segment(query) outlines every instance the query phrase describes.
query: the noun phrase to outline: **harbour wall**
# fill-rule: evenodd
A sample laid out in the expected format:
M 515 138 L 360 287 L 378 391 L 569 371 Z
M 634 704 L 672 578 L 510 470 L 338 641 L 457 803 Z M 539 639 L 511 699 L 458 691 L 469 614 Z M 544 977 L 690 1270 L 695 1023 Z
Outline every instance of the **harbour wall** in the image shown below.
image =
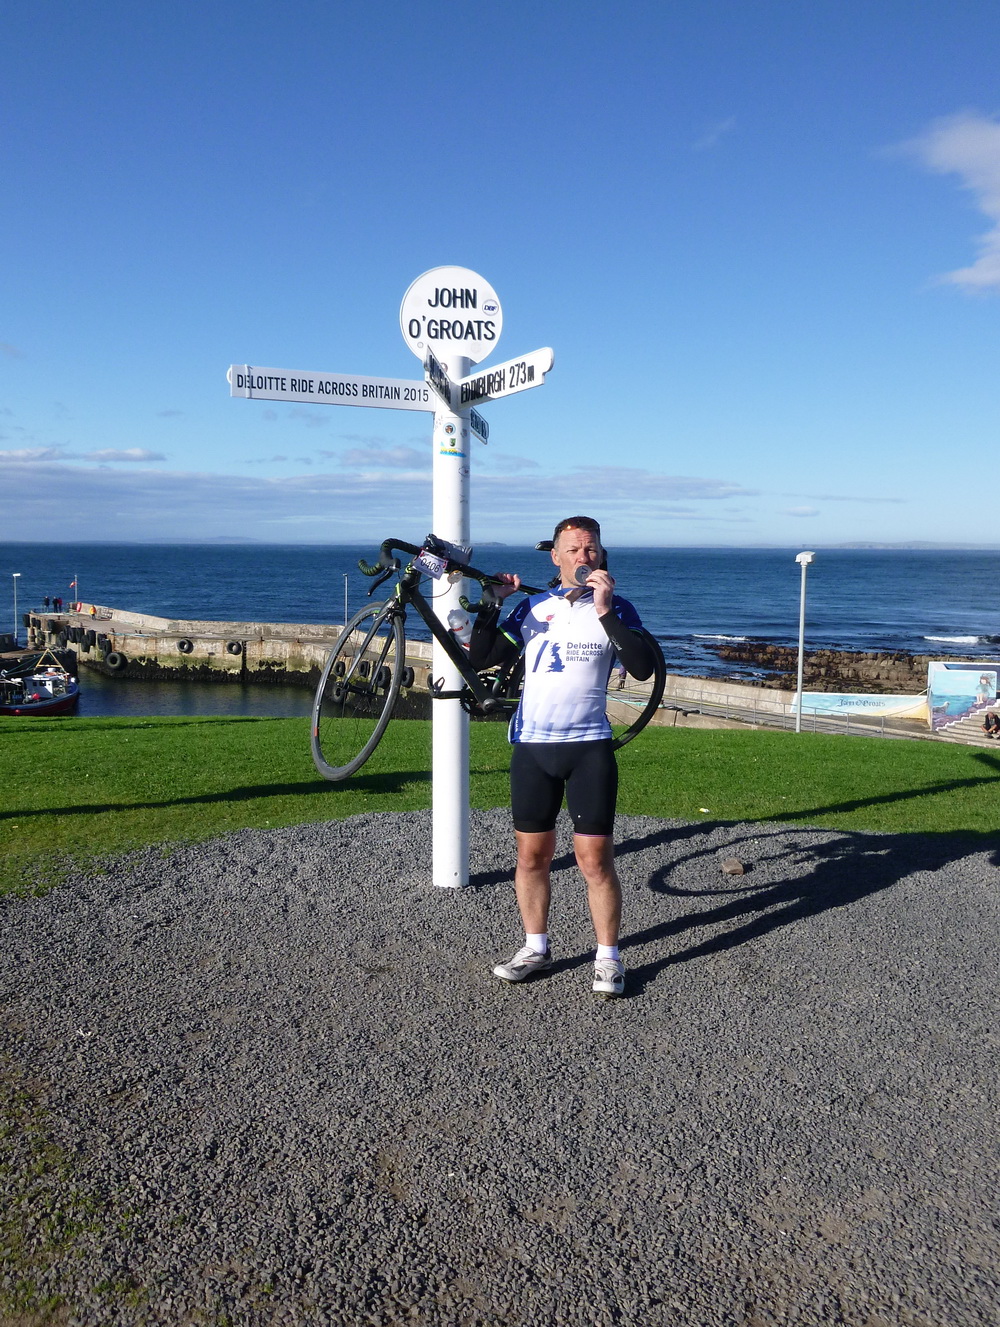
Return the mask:
M 82 666 L 132 680 L 184 680 L 267 683 L 315 688 L 330 650 L 344 628 L 338 624 L 283 624 L 230 621 L 174 620 L 84 602 L 78 611 L 24 615 L 30 649 L 62 648 L 73 652 Z M 430 644 L 407 641 L 408 662 L 415 669 L 417 686 L 425 687 L 430 661 Z

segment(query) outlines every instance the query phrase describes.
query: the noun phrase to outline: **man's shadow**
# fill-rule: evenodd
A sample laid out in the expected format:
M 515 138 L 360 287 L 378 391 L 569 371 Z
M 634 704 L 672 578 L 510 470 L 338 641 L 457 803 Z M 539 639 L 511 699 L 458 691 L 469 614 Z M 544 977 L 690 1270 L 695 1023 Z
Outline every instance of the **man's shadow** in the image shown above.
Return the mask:
M 805 918 L 849 905 L 892 887 L 915 872 L 937 872 L 977 851 L 990 850 L 992 866 L 1000 866 L 1000 852 L 995 834 L 880 834 L 791 826 L 763 825 L 731 837 L 724 850 L 749 864 L 748 875 L 721 878 L 719 884 L 707 888 L 684 884 L 685 867 L 709 859 L 712 871 L 719 870 L 720 846 L 717 838 L 700 846 L 697 840 L 714 826 L 700 823 L 622 843 L 621 853 L 689 840 L 690 848 L 654 871 L 647 883 L 652 892 L 700 903 L 669 919 L 625 937 L 628 949 L 685 935 L 687 945 L 637 966 L 629 965 L 629 991 L 636 995 L 665 967 L 733 949 Z M 774 868 L 784 860 L 796 874 L 778 882 L 773 879 Z M 755 884 L 755 859 L 772 878 Z M 815 842 L 817 832 L 837 835 L 830 840 Z

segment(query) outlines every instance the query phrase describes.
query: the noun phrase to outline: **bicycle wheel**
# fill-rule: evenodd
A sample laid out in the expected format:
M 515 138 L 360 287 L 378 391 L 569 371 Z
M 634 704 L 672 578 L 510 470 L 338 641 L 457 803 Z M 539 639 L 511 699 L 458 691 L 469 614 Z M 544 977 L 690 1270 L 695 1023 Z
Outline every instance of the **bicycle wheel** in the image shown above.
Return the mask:
M 405 641 L 402 621 L 394 612 L 395 600 L 363 608 L 351 618 L 329 656 L 315 693 L 312 715 L 311 740 L 312 757 L 320 775 L 334 782 L 348 777 L 365 763 L 377 746 L 391 718 L 405 668 Z
M 656 638 L 643 628 L 639 632 L 651 648 L 654 659 L 654 673 L 644 682 L 626 678 L 625 688 L 618 688 L 618 671 L 613 669 L 609 680 L 606 701 L 606 713 L 611 730 L 614 750 L 622 747 L 634 738 L 648 723 L 660 704 L 665 686 L 666 668 L 661 648 Z M 505 699 L 513 702 L 519 699 L 524 675 L 524 662 L 522 656 L 512 671 L 504 691 Z

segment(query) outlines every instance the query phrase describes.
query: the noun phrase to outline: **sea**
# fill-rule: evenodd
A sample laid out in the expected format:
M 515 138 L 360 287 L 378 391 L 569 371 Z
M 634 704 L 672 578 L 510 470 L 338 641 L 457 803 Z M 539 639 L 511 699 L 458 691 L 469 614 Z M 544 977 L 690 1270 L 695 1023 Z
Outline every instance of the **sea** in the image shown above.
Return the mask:
M 298 623 L 340 623 L 364 604 L 372 582 L 358 571 L 358 560 L 376 561 L 378 546 L 226 544 L 0 543 L 0 631 L 13 622 L 13 588 L 17 586 L 18 613 L 43 609 L 43 596 L 59 596 L 168 618 Z M 878 549 L 819 549 L 806 577 L 805 641 L 808 649 L 897 652 L 974 660 L 1000 659 L 1000 550 Z M 753 641 L 795 646 L 798 641 L 801 575 L 795 549 L 684 548 L 618 548 L 608 555 L 618 592 L 634 603 L 644 623 L 659 639 L 671 673 L 752 680 L 755 668 L 721 661 L 712 648 L 731 642 Z M 83 671 L 80 715 L 231 714 L 304 715 L 309 713 L 310 696 L 304 688 L 130 681 Z M 548 554 L 529 548 L 484 543 L 473 552 L 472 564 L 486 571 L 516 571 L 529 584 L 545 586 L 553 570 Z M 423 624 L 411 617 L 407 628 L 417 638 L 427 639 Z

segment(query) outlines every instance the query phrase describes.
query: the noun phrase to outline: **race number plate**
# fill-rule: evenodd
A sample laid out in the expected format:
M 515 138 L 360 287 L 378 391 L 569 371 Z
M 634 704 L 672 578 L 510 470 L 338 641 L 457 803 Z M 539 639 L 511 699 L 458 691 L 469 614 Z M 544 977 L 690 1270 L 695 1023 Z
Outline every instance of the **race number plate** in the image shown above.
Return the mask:
M 428 543 L 433 545 L 434 552 L 425 544 L 414 563 L 418 568 L 435 579 L 440 579 L 445 573 L 448 560 L 464 565 L 468 564 L 473 552 L 472 546 L 455 544 L 432 535 L 428 537 Z
M 422 549 L 415 561 L 415 565 L 423 572 L 435 579 L 439 579 L 444 575 L 448 560 L 430 552 L 426 549 Z

